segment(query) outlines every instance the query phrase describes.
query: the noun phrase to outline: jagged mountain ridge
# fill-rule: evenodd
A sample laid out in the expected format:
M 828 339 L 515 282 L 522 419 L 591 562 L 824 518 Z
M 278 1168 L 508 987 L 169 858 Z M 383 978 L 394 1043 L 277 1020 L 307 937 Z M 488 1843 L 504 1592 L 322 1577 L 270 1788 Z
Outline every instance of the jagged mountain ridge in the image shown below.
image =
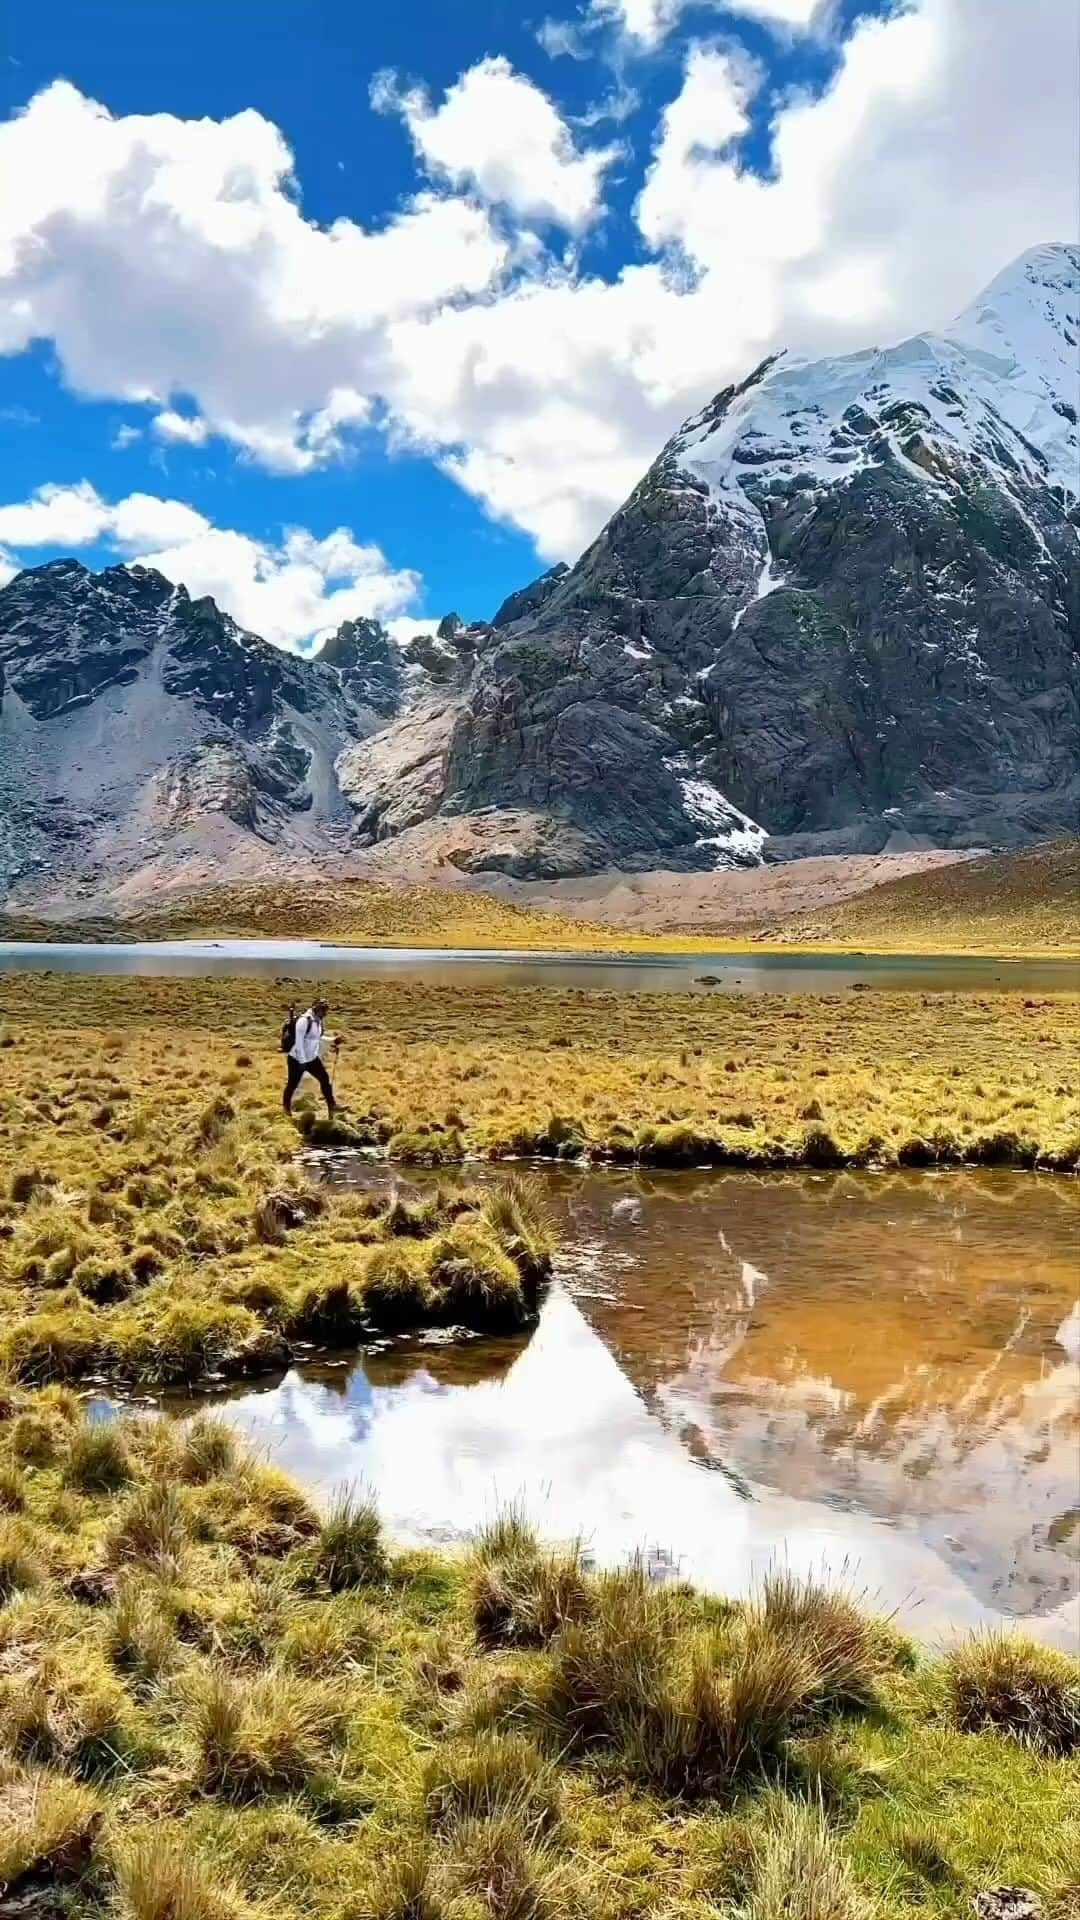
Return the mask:
M 488 626 L 447 619 L 402 649 L 376 621 L 347 621 L 313 658 L 286 654 L 242 630 L 213 604 L 136 565 L 91 573 L 74 559 L 29 569 L 0 592 L 0 880 L 27 888 L 61 872 L 87 884 L 193 839 L 213 859 L 266 847 L 308 859 L 388 840 L 472 870 L 555 876 L 611 868 L 702 868 L 812 852 L 1023 843 L 1080 822 L 1080 568 L 1076 353 L 1080 330 L 1080 250 L 1054 246 L 1022 257 L 947 333 L 818 363 L 775 356 L 685 424 L 575 567 L 558 566 L 507 599 Z
M 66 873 L 89 879 L 146 862 L 179 836 L 201 833 L 209 854 L 252 839 L 302 857 L 349 849 L 352 815 L 334 768 L 344 748 L 401 713 L 414 695 L 439 682 L 424 661 L 434 657 L 443 677 L 457 654 L 451 637 L 399 649 L 376 620 L 347 621 L 313 658 L 292 655 L 243 630 L 209 599 L 197 600 L 150 568 L 117 566 L 95 574 L 75 560 L 59 560 L 21 573 L 0 592 L 0 878 L 10 883 Z
M 1022 257 L 943 336 L 923 335 L 892 348 L 810 363 L 776 355 L 687 422 L 575 568 L 547 575 L 501 609 L 467 687 L 450 699 L 431 701 L 375 740 L 346 751 L 340 768 L 369 839 L 467 815 L 480 833 L 469 863 L 521 872 L 707 865 L 755 858 L 768 832 L 768 854 L 878 850 L 887 846 L 1017 844 L 1080 821 L 1080 584 L 1077 341 L 1080 336 L 1080 250 L 1047 246 Z

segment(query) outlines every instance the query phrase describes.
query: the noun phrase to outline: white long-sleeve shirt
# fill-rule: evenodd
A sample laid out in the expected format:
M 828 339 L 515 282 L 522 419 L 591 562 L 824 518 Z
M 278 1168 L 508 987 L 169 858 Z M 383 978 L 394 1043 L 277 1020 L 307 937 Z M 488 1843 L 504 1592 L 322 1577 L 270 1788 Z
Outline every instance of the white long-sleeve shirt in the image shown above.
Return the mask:
M 323 1038 L 323 1026 L 310 1008 L 297 1018 L 294 1042 L 289 1054 L 299 1063 L 306 1065 L 310 1064 L 320 1057 Z

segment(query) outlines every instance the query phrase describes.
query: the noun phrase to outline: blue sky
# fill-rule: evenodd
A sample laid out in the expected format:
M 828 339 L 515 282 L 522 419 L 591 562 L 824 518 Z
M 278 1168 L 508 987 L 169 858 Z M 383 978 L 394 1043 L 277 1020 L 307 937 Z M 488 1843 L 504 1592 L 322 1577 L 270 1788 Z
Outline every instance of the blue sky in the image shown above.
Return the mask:
M 682 418 L 778 344 L 833 352 L 943 321 L 1021 247 L 1072 233 L 1072 0 L 745 0 L 733 7 L 666 0 L 590 0 L 528 12 L 504 0 L 407 0 L 376 7 L 321 0 L 49 0 L 7 0 L 0 80 L 0 545 L 6 570 L 76 550 L 91 564 L 147 556 L 284 644 L 300 645 L 350 611 L 411 621 L 453 608 L 479 618 L 544 566 L 580 551 Z M 1000 136 L 1023 120 L 1022 152 Z

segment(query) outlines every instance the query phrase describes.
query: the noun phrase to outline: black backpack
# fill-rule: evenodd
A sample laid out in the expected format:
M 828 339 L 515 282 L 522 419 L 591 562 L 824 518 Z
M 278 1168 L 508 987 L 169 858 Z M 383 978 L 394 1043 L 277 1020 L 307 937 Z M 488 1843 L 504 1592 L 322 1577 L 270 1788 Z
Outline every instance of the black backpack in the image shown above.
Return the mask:
M 283 1054 L 290 1053 L 295 1043 L 297 1022 L 295 1010 L 290 1009 L 281 1029 L 280 1044 L 280 1049 Z

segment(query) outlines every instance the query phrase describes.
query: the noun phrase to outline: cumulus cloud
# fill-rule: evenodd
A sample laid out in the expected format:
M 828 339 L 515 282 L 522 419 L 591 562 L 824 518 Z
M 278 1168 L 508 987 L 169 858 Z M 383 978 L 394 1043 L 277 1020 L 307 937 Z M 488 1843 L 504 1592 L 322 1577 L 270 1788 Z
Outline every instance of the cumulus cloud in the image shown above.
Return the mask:
M 57 82 L 0 130 L 0 353 L 18 353 L 38 338 L 52 341 L 68 383 L 78 392 L 150 404 L 168 418 L 174 395 L 189 394 L 202 421 L 274 469 L 303 472 L 338 449 L 342 417 L 332 396 L 355 395 L 353 419 L 373 392 L 382 336 L 386 323 L 492 287 L 509 254 L 485 210 L 462 198 L 421 192 L 382 229 L 369 232 L 347 219 L 322 228 L 303 219 L 294 189 L 291 153 L 276 127 L 250 109 L 222 121 L 183 121 L 167 114 L 115 116 L 65 82 Z
M 578 152 L 569 129 L 545 93 L 530 80 L 514 71 L 505 57 L 488 57 L 471 67 L 449 88 L 441 105 L 433 107 L 422 88 L 400 90 L 393 75 L 378 75 L 372 87 L 372 103 L 381 111 L 400 111 L 416 151 L 424 167 L 458 187 L 471 187 L 487 202 L 503 205 L 522 217 L 553 222 L 577 233 L 591 223 L 600 211 L 603 177 L 619 149 L 611 148 Z
M 748 170 L 736 148 L 754 78 L 745 64 L 715 49 L 691 48 L 678 96 L 664 115 L 637 211 L 641 231 L 658 258 L 607 281 L 554 276 L 489 301 L 403 323 L 393 334 L 393 406 L 418 436 L 457 442 L 446 464 L 491 509 L 530 529 L 546 557 L 572 556 L 643 471 L 668 433 L 715 391 L 781 345 L 811 352 L 845 351 L 945 323 L 1024 247 L 1075 232 L 1075 19 L 1054 0 L 1029 0 L 1021 22 L 1011 0 L 919 0 L 905 11 L 861 22 L 842 47 L 836 76 L 823 96 L 782 103 L 772 123 L 772 168 L 767 178 Z M 1022 142 L 1001 138 L 1009 125 L 1025 129 Z M 672 272 L 672 254 L 693 272 Z
M 329 458 L 371 421 L 441 462 L 491 512 L 531 532 L 546 557 L 572 557 L 624 496 L 680 420 L 778 345 L 813 352 L 846 350 L 944 323 L 1022 248 L 1075 232 L 1075 12 L 1050 0 L 913 0 L 848 32 L 827 91 L 775 107 L 768 177 L 747 167 L 739 133 L 757 104 L 752 70 L 719 47 L 692 47 L 659 125 L 636 207 L 643 257 L 609 278 L 524 253 L 521 234 L 449 186 L 419 193 L 378 233 L 342 220 L 325 229 L 303 219 L 283 137 L 256 112 L 196 124 L 161 115 L 117 118 L 60 84 L 0 130 L 0 351 L 45 338 L 76 389 L 200 419 L 273 469 L 300 472 Z M 467 127 L 424 102 L 417 127 L 458 128 L 441 174 L 504 195 L 564 196 L 561 168 L 589 157 L 558 144 L 559 116 L 538 90 L 520 81 L 541 105 L 543 185 L 492 185 L 507 156 L 491 129 Z M 589 182 L 561 201 L 565 221 L 589 204 Z M 504 62 L 484 62 L 502 85 L 520 83 Z
M 236 530 L 219 528 L 185 503 L 138 492 L 108 503 L 87 480 L 70 486 L 46 485 L 26 501 L 0 506 L 0 541 L 18 549 L 54 546 L 69 550 L 103 544 L 121 558 L 155 568 L 196 597 L 210 594 L 240 625 L 287 649 L 334 630 L 343 620 L 364 616 L 397 620 L 415 600 L 421 585 L 417 573 L 391 568 L 378 546 L 358 544 L 349 528 L 338 528 L 322 539 L 303 528 L 287 528 L 278 544 L 261 541 Z M 0 586 L 18 569 L 13 556 L 0 548 Z
M 591 0 L 590 12 L 596 20 L 614 22 L 623 34 L 646 50 L 654 48 L 666 37 L 690 4 L 720 5 L 728 13 L 751 17 L 783 30 L 807 30 L 826 12 L 831 0 Z

